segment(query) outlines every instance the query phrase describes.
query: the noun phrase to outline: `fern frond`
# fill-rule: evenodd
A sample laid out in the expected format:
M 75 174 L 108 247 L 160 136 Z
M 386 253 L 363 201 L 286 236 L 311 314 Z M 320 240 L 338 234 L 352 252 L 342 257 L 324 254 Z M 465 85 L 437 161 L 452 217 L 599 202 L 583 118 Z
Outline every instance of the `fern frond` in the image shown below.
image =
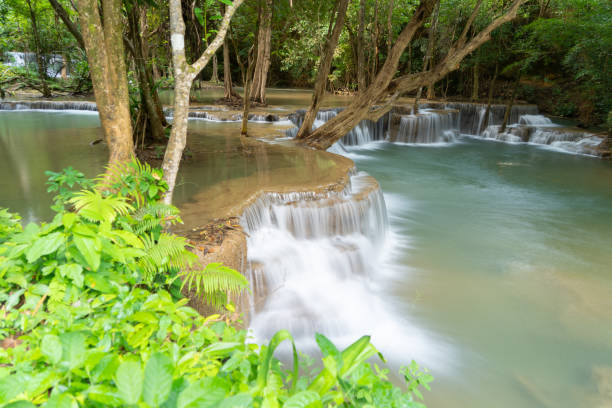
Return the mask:
M 146 255 L 139 260 L 139 264 L 143 271 L 143 277 L 145 281 L 149 282 L 153 280 L 158 274 L 167 272 L 173 269 L 180 270 L 187 268 L 197 259 L 196 255 L 188 251 L 185 247 L 187 243 L 185 238 L 178 236 L 165 233 L 161 233 L 157 241 L 150 235 L 141 235 L 143 242 Z
M 195 289 L 196 295 L 200 297 L 215 308 L 219 308 L 223 306 L 227 303 L 227 294 L 239 295 L 244 290 L 248 288 L 248 282 L 246 278 L 238 272 L 219 263 L 210 263 L 202 271 L 188 271 L 183 274 L 183 289 L 186 285 L 189 290 Z
M 74 205 L 78 214 L 93 222 L 113 222 L 118 215 L 125 215 L 134 209 L 124 197 L 112 196 L 103 197 L 99 191 L 83 190 L 74 194 L 76 195 L 68 202 Z
M 173 224 L 178 221 L 180 223 L 180 218 L 178 217 L 179 211 L 176 207 L 159 202 L 149 203 L 145 206 L 138 209 L 134 212 L 133 217 L 136 222 L 133 227 L 134 232 L 138 234 L 142 234 L 150 232 L 154 229 L 161 226 L 168 221 Z

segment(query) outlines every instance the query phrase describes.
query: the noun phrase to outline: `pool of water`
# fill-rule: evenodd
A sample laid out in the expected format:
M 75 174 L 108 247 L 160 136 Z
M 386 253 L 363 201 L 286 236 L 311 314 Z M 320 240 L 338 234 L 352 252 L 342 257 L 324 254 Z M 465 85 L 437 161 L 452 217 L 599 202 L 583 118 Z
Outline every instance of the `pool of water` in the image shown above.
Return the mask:
M 239 137 L 241 124 L 236 122 L 226 123 L 192 119 L 189 124 L 188 153 L 180 168 L 172 201 L 182 209 L 186 228 L 205 224 L 214 217 L 224 215 L 234 206 L 260 190 L 314 187 L 334 182 L 352 162 L 329 153 L 271 144 L 256 143 Z M 103 137 L 97 112 L 53 111 L 32 111 L 0 111 L 0 206 L 21 214 L 25 222 L 50 219 L 54 213 L 49 209 L 53 198 L 47 191 L 45 170 L 58 171 L 69 166 L 81 171 L 89 178 L 104 172 L 108 153 L 104 143 L 90 144 Z M 282 132 L 283 124 L 267 123 L 249 123 L 249 132 L 256 136 Z
M 380 182 L 387 205 L 394 248 L 390 266 L 394 272 L 388 283 L 388 291 L 396 301 L 398 318 L 406 317 L 413 324 L 426 331 L 432 340 L 427 355 L 437 355 L 431 367 L 436 380 L 426 399 L 430 407 L 464 406 L 468 407 L 581 407 L 604 406 L 611 403 L 612 357 L 612 163 L 591 158 L 554 152 L 528 145 L 511 145 L 465 138 L 458 143 L 442 147 L 410 146 L 381 143 L 348 150 L 360 170 L 366 170 Z M 428 366 L 427 356 L 407 349 L 405 354 Z

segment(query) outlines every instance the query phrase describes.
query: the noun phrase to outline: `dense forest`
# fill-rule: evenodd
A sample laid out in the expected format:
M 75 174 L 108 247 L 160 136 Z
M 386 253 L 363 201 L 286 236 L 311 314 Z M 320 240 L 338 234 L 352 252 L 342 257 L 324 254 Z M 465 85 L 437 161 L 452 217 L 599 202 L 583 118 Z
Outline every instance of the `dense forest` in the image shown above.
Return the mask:
M 612 46 L 611 11 L 609 2 L 592 0 L 529 0 L 522 6 L 516 18 L 493 32 L 490 40 L 465 58 L 457 69 L 427 87 L 425 97 L 487 100 L 490 87 L 492 99 L 503 101 L 511 97 L 515 85 L 517 99 L 537 104 L 548 114 L 577 118 L 583 126 L 601 126 L 612 106 L 610 60 Z M 235 96 L 231 84 L 244 84 L 250 60 L 255 60 L 250 79 L 253 84 L 251 99 L 265 104 L 265 87 L 314 87 L 330 24 L 336 16 L 336 2 L 292 0 L 244 1 L 233 17 L 226 40 L 197 78 L 195 87 L 203 86 L 204 81 L 228 84 L 227 97 Z M 1 0 L 0 5 L 0 51 L 4 52 L 0 86 L 5 91 L 22 87 L 35 88 L 48 97 L 53 93 L 84 93 L 92 91 L 76 3 L 59 0 Z M 370 84 L 381 69 L 402 29 L 412 17 L 417 2 L 410 0 L 361 0 L 348 2 L 345 19 L 334 51 L 325 86 L 328 91 L 342 93 L 359 91 Z M 139 93 L 172 86 L 173 81 L 168 2 L 123 1 L 121 15 L 131 95 L 139 100 Z M 476 3 L 483 3 L 467 35 L 474 36 L 505 8 L 505 1 L 452 0 L 439 3 L 400 56 L 396 72 L 400 75 L 417 73 L 440 62 L 458 38 Z M 182 1 L 182 12 L 186 27 L 186 53 L 188 61 L 194 61 L 211 42 L 219 27 L 225 1 Z M 33 52 L 30 69 L 10 68 L 11 52 Z M 69 79 L 62 79 L 61 72 L 69 71 Z

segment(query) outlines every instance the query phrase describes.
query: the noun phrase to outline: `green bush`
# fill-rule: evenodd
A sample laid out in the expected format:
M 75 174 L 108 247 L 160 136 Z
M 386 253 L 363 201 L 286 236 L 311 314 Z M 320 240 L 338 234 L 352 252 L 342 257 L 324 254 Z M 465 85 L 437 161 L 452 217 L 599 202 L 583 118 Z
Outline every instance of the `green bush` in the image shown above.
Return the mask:
M 387 371 L 371 365 L 367 360 L 378 353 L 366 335 L 341 352 L 321 334 L 315 337 L 323 355 L 322 366 L 311 374 L 305 372 L 290 334 L 285 331 L 278 332 L 267 345 L 249 344 L 246 331 L 233 328 L 228 320 L 219 315 L 204 317 L 188 306 L 178 291 L 173 291 L 179 272 L 193 260 L 184 240 L 163 230 L 166 223 L 179 221 L 177 210 L 154 201 L 166 190 L 159 174 L 147 166 L 134 162 L 121 169 L 121 177 L 105 175 L 93 188 L 77 192 L 63 191 L 62 205 L 53 221 L 41 225 L 31 224 L 22 229 L 16 217 L 2 209 L 0 216 L 0 407 L 101 407 L 105 406 L 172 407 L 320 407 L 324 406 L 397 407 L 421 407 L 419 387 L 427 387 L 432 378 L 414 364 L 402 371 L 408 385 L 404 391 L 394 386 L 387 380 Z M 246 285 L 245 279 L 234 271 L 219 279 L 226 270 L 203 271 L 199 275 L 202 296 L 217 298 L 231 288 L 240 292 Z M 292 343 L 293 363 L 288 370 L 272 354 L 284 340 Z M 53 174 L 51 183 L 69 184 Z

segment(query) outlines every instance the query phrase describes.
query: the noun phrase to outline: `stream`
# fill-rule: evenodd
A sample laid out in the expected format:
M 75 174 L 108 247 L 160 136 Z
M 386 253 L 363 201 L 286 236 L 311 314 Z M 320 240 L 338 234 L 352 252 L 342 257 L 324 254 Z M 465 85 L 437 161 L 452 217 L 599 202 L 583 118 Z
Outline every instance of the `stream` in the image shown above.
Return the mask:
M 306 186 L 330 183 L 347 170 L 345 158 L 288 146 L 287 138 L 279 137 L 261 148 L 244 147 L 236 136 L 239 123 L 191 119 L 189 147 L 194 157 L 182 165 L 175 201 L 184 211 L 187 224 L 213 218 L 218 211 L 259 189 L 269 191 L 247 208 L 240 221 L 248 234 L 248 274 L 253 287 L 251 331 L 256 340 L 266 340 L 276 329 L 290 329 L 303 352 L 314 352 L 313 332 L 322 332 L 343 347 L 364 334 L 371 334 L 374 343 L 387 358 L 393 371 L 414 359 L 433 374 L 432 392 L 425 392 L 427 407 L 581 407 L 610 406 L 612 394 L 612 163 L 590 156 L 597 137 L 578 130 L 553 125 L 533 107 L 516 108 L 508 131 L 499 133 L 499 108 L 493 109 L 485 129 L 482 108 L 471 104 L 426 105 L 419 115 L 395 110 L 375 124 L 364 122 L 330 150 L 355 162 L 349 185 L 341 192 L 312 194 Z M 0 110 L 0 205 L 21 213 L 25 221 L 49 219 L 51 200 L 44 185 L 44 170 L 57 170 L 70 165 L 91 177 L 103 170 L 107 152 L 103 144 L 89 145 L 102 135 L 96 111 L 30 110 Z M 291 112 L 308 102 L 301 92 L 273 91 L 279 112 Z M 250 123 L 256 135 L 286 132 L 287 118 L 277 123 Z M 320 112 L 316 127 L 337 114 L 337 109 Z M 289 119 L 299 124 L 299 114 Z

